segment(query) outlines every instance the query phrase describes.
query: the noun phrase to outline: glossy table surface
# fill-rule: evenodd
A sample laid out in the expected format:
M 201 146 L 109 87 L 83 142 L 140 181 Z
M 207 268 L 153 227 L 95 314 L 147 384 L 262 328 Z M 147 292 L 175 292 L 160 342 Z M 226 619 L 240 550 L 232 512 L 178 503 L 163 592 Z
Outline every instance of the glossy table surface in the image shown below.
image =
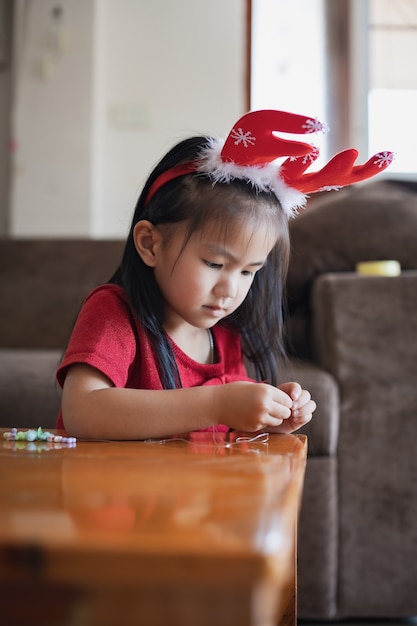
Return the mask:
M 307 444 L 304 435 L 272 435 L 252 441 L 250 435 L 215 433 L 192 433 L 187 436 L 146 442 L 78 442 L 73 447 L 57 444 L 0 441 L 0 580 L 18 586 L 35 577 L 44 584 L 74 589 L 90 588 L 101 589 L 140 587 L 159 590 L 159 597 L 174 584 L 180 589 L 214 589 L 218 595 L 230 587 L 230 599 L 239 587 L 242 594 L 262 586 L 278 595 L 287 584 L 294 562 L 294 531 L 303 481 Z M 256 618 L 252 600 L 247 609 L 253 616 L 235 623 L 270 623 Z M 140 623 L 160 623 L 149 608 L 149 622 L 142 615 Z M 170 624 L 177 605 L 172 602 Z M 92 618 L 82 623 L 99 623 Z M 224 623 L 217 615 L 216 624 Z M 177 623 L 189 623 L 185 618 Z

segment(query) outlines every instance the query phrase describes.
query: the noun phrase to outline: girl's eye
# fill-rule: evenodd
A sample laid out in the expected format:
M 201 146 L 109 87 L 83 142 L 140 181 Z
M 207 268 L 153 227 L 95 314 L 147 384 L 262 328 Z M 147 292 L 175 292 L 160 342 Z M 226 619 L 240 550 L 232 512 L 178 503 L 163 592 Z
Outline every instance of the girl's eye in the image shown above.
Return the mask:
M 254 276 L 255 272 L 254 272 L 247 270 L 243 270 L 242 273 L 242 275 L 251 277 Z
M 207 260 L 204 260 L 204 263 L 210 268 L 215 269 L 219 269 L 223 266 L 221 264 L 212 262 Z

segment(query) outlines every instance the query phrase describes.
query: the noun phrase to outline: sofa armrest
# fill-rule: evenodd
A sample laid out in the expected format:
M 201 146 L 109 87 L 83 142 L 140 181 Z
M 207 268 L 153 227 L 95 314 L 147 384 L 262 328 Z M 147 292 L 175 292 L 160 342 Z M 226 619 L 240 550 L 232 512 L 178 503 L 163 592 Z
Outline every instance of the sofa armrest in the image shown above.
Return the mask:
M 417 409 L 417 396 L 415 389 L 417 378 L 417 277 L 417 271 L 411 269 L 396 277 L 364 276 L 351 273 L 324 274 L 315 281 L 312 296 L 314 350 L 317 362 L 334 376 L 343 389 L 354 384 L 359 386 L 358 392 L 362 394 L 364 390 L 376 386 L 383 396 L 372 401 L 384 405 L 389 398 L 395 398 L 395 408 Z M 412 392 L 403 397 L 399 389 L 407 389 Z
M 360 615 L 406 616 L 416 614 L 415 590 L 410 582 L 417 580 L 417 563 L 412 546 L 417 546 L 417 504 L 416 493 L 417 457 L 415 450 L 417 433 L 417 271 L 409 270 L 396 277 L 359 276 L 353 273 L 323 274 L 313 285 L 312 304 L 315 352 L 319 363 L 332 374 L 338 383 L 340 395 L 340 416 L 338 450 L 339 517 L 339 559 L 338 612 L 339 616 Z

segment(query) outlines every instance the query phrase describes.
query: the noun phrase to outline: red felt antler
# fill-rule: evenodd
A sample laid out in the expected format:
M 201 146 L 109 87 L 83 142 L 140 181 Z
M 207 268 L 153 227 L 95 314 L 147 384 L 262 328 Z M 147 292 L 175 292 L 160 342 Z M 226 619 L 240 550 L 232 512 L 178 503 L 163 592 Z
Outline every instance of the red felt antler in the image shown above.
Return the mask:
M 394 159 L 394 153 L 386 151 L 378 153 L 373 156 L 364 164 L 355 166 L 354 164 L 358 155 L 358 151 L 354 149 L 348 149 L 337 154 L 319 171 L 308 173 L 303 173 L 319 155 L 318 150 L 303 158 L 297 157 L 288 159 L 281 165 L 280 176 L 288 186 L 296 189 L 303 193 L 310 193 L 342 187 L 368 179 L 386 169 Z
M 272 133 L 281 132 L 296 134 L 308 134 L 325 130 L 323 124 L 316 119 L 291 113 L 273 110 L 260 110 L 247 113 L 237 121 L 227 137 L 220 155 L 222 162 L 231 162 L 239 166 L 249 166 L 264 165 L 280 157 L 289 156 L 299 156 L 311 153 L 315 149 L 309 144 L 279 137 Z

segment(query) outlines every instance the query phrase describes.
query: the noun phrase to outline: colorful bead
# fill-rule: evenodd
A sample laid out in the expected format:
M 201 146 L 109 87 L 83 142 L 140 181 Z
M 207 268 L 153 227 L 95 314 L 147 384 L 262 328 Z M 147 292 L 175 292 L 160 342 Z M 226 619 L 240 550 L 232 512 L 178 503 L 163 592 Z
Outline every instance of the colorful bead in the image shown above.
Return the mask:
M 36 441 L 40 441 L 52 443 L 60 443 L 72 446 L 76 444 L 76 437 L 68 437 L 60 435 L 56 435 L 48 431 L 44 431 L 40 426 L 37 430 L 29 429 L 26 431 L 19 431 L 15 428 L 12 428 L 11 431 L 3 433 L 3 438 L 9 441 L 25 441 L 31 443 Z
M 26 432 L 26 439 L 28 442 L 32 442 L 36 440 L 37 438 L 37 432 L 34 430 L 31 429 Z

